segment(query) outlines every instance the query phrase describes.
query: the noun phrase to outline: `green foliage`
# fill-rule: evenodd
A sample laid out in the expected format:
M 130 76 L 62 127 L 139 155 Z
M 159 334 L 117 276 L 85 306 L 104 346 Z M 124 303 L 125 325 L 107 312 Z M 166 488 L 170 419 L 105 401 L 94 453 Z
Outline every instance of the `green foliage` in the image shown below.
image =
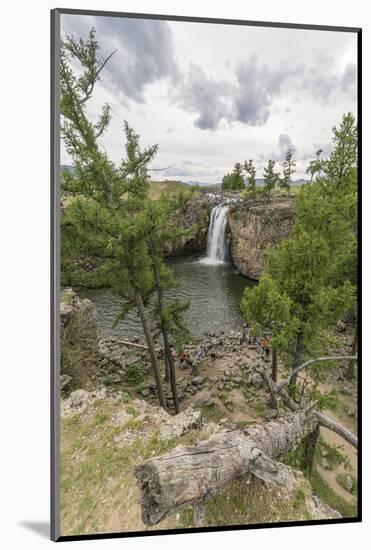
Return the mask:
M 244 170 L 248 176 L 247 181 L 247 190 L 249 193 L 252 199 L 256 199 L 256 170 L 254 166 L 253 161 L 251 158 L 249 161 L 245 161 L 243 167 Z
M 343 465 L 346 470 L 352 470 L 352 468 L 348 457 L 345 453 L 344 445 L 332 445 L 328 443 L 320 436 L 316 450 L 316 458 L 317 462 L 323 466 L 323 459 L 326 458 L 327 469 L 333 470 L 340 465 Z
M 165 268 L 162 250 L 164 241 L 175 233 L 170 214 L 190 197 L 195 191 L 191 189 L 186 194 L 182 191 L 172 200 L 167 195 L 154 202 L 149 195 L 150 181 L 147 167 L 156 154 L 158 145 L 141 148 L 139 135 L 124 121 L 125 155 L 117 167 L 109 158 L 99 139 L 110 123 L 110 108 L 105 104 L 96 123 L 89 121 L 86 110 L 86 103 L 91 98 L 95 85 L 100 79 L 101 72 L 111 56 L 102 62 L 98 60 L 98 46 L 93 28 L 86 41 L 68 36 L 61 44 L 61 111 L 62 117 L 61 132 L 67 150 L 74 162 L 74 173 L 63 175 L 64 193 L 68 193 L 69 199 L 62 207 L 61 219 L 62 241 L 61 252 L 62 280 L 77 284 L 89 283 L 95 286 L 107 286 L 126 300 L 117 320 L 122 319 L 130 308 L 135 307 L 140 317 L 151 356 L 160 402 L 164 407 L 165 403 L 161 386 L 159 370 L 152 339 L 151 330 L 144 307 L 148 302 L 151 294 L 175 283 L 169 270 Z M 173 310 L 174 325 L 179 324 L 182 309 L 177 301 L 164 315 L 170 318 Z M 72 69 L 74 63 L 79 65 L 78 77 Z M 85 268 L 87 259 L 93 268 L 87 273 Z M 164 309 L 159 297 L 159 309 Z
M 319 410 L 335 410 L 339 402 L 337 393 L 335 389 L 328 391 L 320 391 L 317 385 L 313 384 L 314 385 L 310 385 L 307 391 L 307 397 L 309 401 L 316 402 L 316 408 Z
M 267 266 L 258 286 L 245 292 L 241 306 L 246 321 L 256 334 L 272 333 L 272 346 L 279 350 L 282 359 L 292 368 L 300 365 L 306 358 L 314 357 L 328 348 L 329 335 L 339 320 L 354 307 L 356 299 L 357 216 L 357 192 L 355 159 L 355 126 L 353 116 L 345 115 L 339 131 L 334 129 L 335 150 L 328 161 L 321 161 L 321 168 L 325 176 L 317 179 L 313 184 L 303 185 L 295 199 L 295 222 L 291 238 L 282 241 L 276 249 L 271 249 L 267 255 Z M 319 392 L 316 382 L 325 365 L 321 369 L 311 368 L 311 376 L 314 383 L 306 381 L 301 390 L 294 390 L 296 398 L 300 400 L 305 389 L 307 398 L 316 400 L 319 408 L 335 407 L 336 402 L 334 393 Z M 284 179 L 288 190 L 295 165 L 292 151 L 288 151 L 284 168 Z M 338 181 L 338 173 L 342 174 L 341 187 Z
M 225 175 L 222 180 L 222 191 L 229 190 L 233 191 L 236 190 L 240 190 L 245 188 L 245 184 L 243 176 L 243 168 L 240 163 L 236 163 L 232 172 L 232 173 Z
M 269 159 L 263 173 L 264 183 L 263 191 L 265 196 L 270 199 L 272 191 L 277 186 L 280 180 L 279 172 L 275 172 L 274 167 L 275 169 L 275 161 Z
M 320 176 L 323 166 L 323 162 L 321 158 L 322 150 L 323 149 L 318 149 L 316 152 L 316 158 L 310 162 L 310 163 L 306 171 L 311 176 L 310 183 L 312 183 L 313 179 L 314 179 L 316 174 Z
M 355 118 L 353 114 L 348 112 L 343 118 L 339 128 L 333 127 L 333 137 L 334 149 L 328 161 L 324 163 L 323 171 L 324 169 L 325 177 L 329 183 L 338 187 L 347 187 L 351 176 L 357 163 L 357 126 L 355 122 Z
M 133 363 L 135 364 L 131 364 L 126 367 L 123 375 L 123 379 L 127 384 L 132 386 L 136 386 L 141 383 L 144 379 L 144 375 L 142 370 L 139 364 Z
M 290 196 L 290 191 L 292 179 L 292 176 L 295 171 L 296 162 L 293 160 L 293 156 L 294 152 L 290 147 L 285 156 L 285 160 L 283 164 L 283 178 L 279 182 L 280 188 L 287 190 Z
M 254 191 L 248 188 L 242 191 L 240 196 L 241 200 L 246 201 L 252 200 L 255 201 L 260 199 L 264 199 L 266 198 L 266 194 L 264 190 L 264 188 L 258 187 L 256 187 Z
M 332 508 L 336 510 L 340 513 L 342 517 L 346 518 L 348 517 L 352 518 L 357 516 L 357 505 L 348 503 L 342 498 L 335 493 L 331 488 L 322 478 L 318 472 L 314 470 L 311 474 L 309 479 L 314 493 L 318 496 L 327 504 Z
M 291 313 L 292 305 L 290 299 L 285 293 L 281 293 L 275 283 L 272 277 L 265 273 L 261 278 L 259 284 L 253 287 L 246 287 L 241 303 L 241 308 L 245 321 L 251 328 L 255 335 L 261 335 L 265 333 L 271 334 L 271 347 L 277 349 L 286 349 L 295 329 Z

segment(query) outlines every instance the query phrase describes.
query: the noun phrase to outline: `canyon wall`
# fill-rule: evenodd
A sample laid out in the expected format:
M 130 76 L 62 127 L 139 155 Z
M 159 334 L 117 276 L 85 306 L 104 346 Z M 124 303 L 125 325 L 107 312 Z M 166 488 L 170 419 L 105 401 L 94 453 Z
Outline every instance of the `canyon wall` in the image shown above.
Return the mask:
M 235 204 L 230 207 L 228 214 L 228 235 L 231 259 L 237 270 L 242 274 L 252 279 L 259 279 L 265 264 L 265 254 L 268 247 L 277 245 L 281 240 L 289 237 L 292 230 L 294 215 L 292 201 L 288 200 L 266 203 L 245 203 Z

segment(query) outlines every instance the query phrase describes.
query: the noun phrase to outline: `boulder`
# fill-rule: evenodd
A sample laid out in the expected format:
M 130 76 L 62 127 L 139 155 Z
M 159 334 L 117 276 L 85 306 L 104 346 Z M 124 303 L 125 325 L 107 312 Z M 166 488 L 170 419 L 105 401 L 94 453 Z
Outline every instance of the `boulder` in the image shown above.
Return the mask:
M 188 432 L 193 429 L 197 429 L 201 427 L 202 421 L 202 412 L 198 410 L 194 410 L 193 408 L 188 408 L 187 410 L 177 415 L 171 417 L 168 421 L 161 425 L 160 430 L 160 437 L 164 439 L 170 439 L 178 437 Z

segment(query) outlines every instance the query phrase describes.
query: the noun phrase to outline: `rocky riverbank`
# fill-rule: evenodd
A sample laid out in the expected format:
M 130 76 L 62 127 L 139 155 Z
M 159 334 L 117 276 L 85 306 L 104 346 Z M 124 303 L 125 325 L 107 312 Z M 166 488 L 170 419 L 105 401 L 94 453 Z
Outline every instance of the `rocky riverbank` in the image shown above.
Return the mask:
M 222 334 L 211 334 L 185 347 L 182 353 L 175 354 L 176 375 L 181 411 L 181 415 L 173 416 L 173 403 L 169 383 L 164 384 L 168 412 L 159 407 L 148 351 L 144 341 L 138 337 L 128 340 L 115 337 L 101 338 L 97 332 L 95 308 L 89 300 L 81 300 L 70 289 L 62 295 L 61 318 L 64 337 L 64 345 L 73 344 L 73 358 L 84 358 L 77 371 L 62 370 L 61 385 L 63 398 L 61 402 L 63 471 L 69 484 L 62 498 L 63 523 L 66 534 L 81 533 L 82 523 L 91 532 L 112 521 L 112 530 L 140 530 L 144 528 L 140 518 L 140 508 L 137 501 L 138 493 L 133 474 L 133 467 L 146 458 L 164 453 L 178 444 L 192 444 L 222 430 L 230 430 L 269 420 L 277 415 L 277 411 L 268 407 L 269 394 L 256 367 L 270 369 L 270 364 L 264 362 L 260 341 L 251 337 L 247 328 Z M 270 489 L 262 493 L 261 485 L 255 494 L 258 508 L 244 505 L 245 493 L 240 493 L 240 485 L 232 483 L 224 495 L 219 495 L 213 503 L 207 520 L 209 525 L 233 524 L 235 511 L 225 512 L 220 500 L 229 497 L 241 503 L 238 523 L 254 523 L 254 510 L 267 521 L 280 521 L 286 517 L 281 504 L 288 504 L 287 518 L 308 519 L 308 510 L 317 510 L 315 517 L 327 517 L 328 508 L 320 506 L 313 508 L 312 504 L 295 511 L 290 503 L 295 502 L 295 492 L 290 492 L 285 500 Z M 321 447 L 317 460 L 318 479 L 324 480 L 349 508 L 342 508 L 350 515 L 356 498 L 353 494 L 356 486 L 356 459 L 353 448 L 345 448 L 353 470 L 351 477 L 341 464 L 333 462 L 331 452 Z M 355 414 L 356 384 L 344 380 L 344 368 L 340 365 L 332 370 L 320 389 L 338 390 L 339 402 L 335 417 L 350 429 L 355 430 Z M 81 493 L 95 502 L 98 482 L 103 507 L 98 506 L 99 518 L 80 511 Z M 189 512 L 161 521 L 159 528 L 193 526 L 193 520 Z M 280 513 L 265 516 L 259 506 L 261 498 L 275 501 L 274 509 Z M 324 440 L 340 446 L 344 442 L 331 432 L 320 429 Z M 345 351 L 352 342 L 345 325 L 338 329 Z M 99 479 L 92 483 L 90 474 L 75 476 L 77 464 L 79 472 L 96 470 Z M 163 374 L 164 366 L 160 342 L 156 342 L 158 355 Z M 298 473 L 308 494 L 312 495 L 307 481 Z M 116 515 L 117 499 L 125 503 Z M 80 451 L 89 443 L 89 457 Z M 284 376 L 283 366 L 279 364 L 279 377 Z M 86 327 L 80 322 L 83 318 L 90 320 Z M 107 473 L 107 478 L 99 473 L 102 469 Z M 125 495 L 119 488 L 125 486 Z

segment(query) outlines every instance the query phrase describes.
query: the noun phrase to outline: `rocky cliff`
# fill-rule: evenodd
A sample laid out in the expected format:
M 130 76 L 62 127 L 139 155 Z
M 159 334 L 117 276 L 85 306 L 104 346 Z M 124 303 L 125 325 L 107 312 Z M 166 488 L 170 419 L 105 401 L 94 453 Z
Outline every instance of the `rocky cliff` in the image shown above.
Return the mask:
M 203 199 L 192 199 L 183 206 L 174 212 L 172 219 L 176 226 L 182 229 L 187 230 L 186 233 L 177 239 L 167 243 L 165 249 L 166 256 L 174 256 L 186 254 L 194 252 L 201 252 L 206 249 L 207 241 L 207 237 L 211 204 Z
M 265 253 L 268 247 L 277 245 L 281 240 L 290 237 L 293 223 L 293 209 L 292 202 L 288 200 L 282 200 L 278 202 L 262 203 L 250 203 L 236 204 L 230 207 L 228 214 L 228 228 L 231 259 L 236 268 L 244 275 L 252 279 L 259 279 L 265 263 Z
M 68 392 L 75 388 L 88 387 L 95 376 L 95 365 L 94 360 L 98 350 L 98 333 L 96 313 L 96 309 L 93 303 L 87 299 L 81 300 L 77 294 L 70 287 L 62 290 L 60 308 L 61 334 L 60 342 L 61 344 L 61 388 Z

